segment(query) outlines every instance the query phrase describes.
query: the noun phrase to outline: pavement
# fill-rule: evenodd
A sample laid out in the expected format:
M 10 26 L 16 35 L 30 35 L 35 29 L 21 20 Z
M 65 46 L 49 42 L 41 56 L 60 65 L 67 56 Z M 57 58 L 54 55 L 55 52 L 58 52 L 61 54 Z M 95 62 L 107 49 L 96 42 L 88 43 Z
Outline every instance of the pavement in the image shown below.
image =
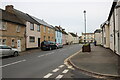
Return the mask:
M 119 56 L 114 53 L 109 49 L 106 49 L 100 46 L 96 46 L 92 45 L 91 48 L 91 52 L 82 52 L 82 51 L 80 52 L 76 55 L 69 59 L 70 62 L 74 65 L 76 65 L 73 67 L 76 67 L 80 69 L 81 70 L 82 70 L 93 73 L 103 75 L 111 76 L 115 76 L 119 77 L 120 80 L 120 56 Z

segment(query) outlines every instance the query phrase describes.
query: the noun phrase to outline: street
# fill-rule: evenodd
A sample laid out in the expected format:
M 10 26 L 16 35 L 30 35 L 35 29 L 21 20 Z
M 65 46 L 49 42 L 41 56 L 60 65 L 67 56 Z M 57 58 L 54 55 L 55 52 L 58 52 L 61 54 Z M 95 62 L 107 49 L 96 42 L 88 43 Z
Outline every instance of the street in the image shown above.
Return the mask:
M 55 50 L 49 51 L 33 52 L 35 53 L 27 54 L 22 56 L 14 57 L 5 58 L 2 60 L 2 64 L 4 65 L 1 66 L 3 71 L 2 70 L 2 74 L 3 78 L 63 78 L 61 77 L 67 78 L 71 78 L 71 76 L 69 75 L 67 75 L 72 73 L 69 73 L 69 68 L 68 70 L 65 64 L 64 66 L 64 60 L 71 55 L 75 53 L 81 49 L 81 45 L 77 44 L 76 45 L 66 46 L 63 48 Z M 67 72 L 68 74 L 66 74 Z

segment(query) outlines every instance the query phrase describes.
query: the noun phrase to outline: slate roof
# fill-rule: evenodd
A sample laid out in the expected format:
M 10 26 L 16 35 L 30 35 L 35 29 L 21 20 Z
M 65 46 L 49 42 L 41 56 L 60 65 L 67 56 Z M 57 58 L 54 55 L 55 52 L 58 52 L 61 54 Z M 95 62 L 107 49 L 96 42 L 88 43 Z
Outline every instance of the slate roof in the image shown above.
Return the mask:
M 108 17 L 108 21 L 109 21 L 111 17 L 114 10 L 115 10 L 115 6 L 117 5 L 117 1 L 115 0 L 114 0 L 112 6 Z
M 68 35 L 67 31 L 66 33 L 65 31 L 66 30 L 62 30 L 62 33 Z
M 11 13 L 4 10 L 0 9 L 1 14 L 2 12 L 2 17 L 1 17 L 3 21 L 13 22 L 14 23 L 22 25 L 25 25 L 16 15 Z
M 101 30 L 100 29 L 96 29 L 94 33 L 101 33 Z
M 62 32 L 62 28 L 61 27 L 55 26 L 55 30 Z
M 44 21 L 33 16 L 31 16 L 32 18 L 38 22 L 38 23 L 48 27 L 53 28 L 53 26 Z M 30 16 L 30 15 L 29 14 L 29 16 Z
M 75 34 L 70 32 L 70 34 L 74 37 L 79 37 Z
M 90 34 L 95 34 L 93 33 L 82 33 L 82 35 L 84 35 L 87 34 L 85 35 Z
M 28 14 L 15 9 L 12 10 L 14 10 L 14 14 L 20 18 L 26 21 L 28 21 L 32 23 L 39 24 L 38 22 L 31 18 Z

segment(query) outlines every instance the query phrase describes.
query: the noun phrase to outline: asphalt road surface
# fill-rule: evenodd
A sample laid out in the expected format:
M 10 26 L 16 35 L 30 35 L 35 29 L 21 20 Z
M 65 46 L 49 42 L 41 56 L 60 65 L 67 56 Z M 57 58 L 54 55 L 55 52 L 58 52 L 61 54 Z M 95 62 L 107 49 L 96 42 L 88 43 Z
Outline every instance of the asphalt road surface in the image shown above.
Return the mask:
M 33 52 L 30 54 L 28 54 L 16 57 L 10 57 L 2 59 L 1 58 L 2 62 L 2 66 L 0 66 L 1 69 L 2 67 L 2 77 L 5 78 L 54 78 L 58 79 L 63 78 L 91 78 L 88 76 L 84 75 L 80 73 L 78 73 L 69 69 L 68 69 L 66 65 L 64 65 L 64 60 L 70 56 L 71 55 L 79 51 L 82 47 L 82 45 L 76 44 L 77 45 L 64 46 L 64 48 L 48 51 Z

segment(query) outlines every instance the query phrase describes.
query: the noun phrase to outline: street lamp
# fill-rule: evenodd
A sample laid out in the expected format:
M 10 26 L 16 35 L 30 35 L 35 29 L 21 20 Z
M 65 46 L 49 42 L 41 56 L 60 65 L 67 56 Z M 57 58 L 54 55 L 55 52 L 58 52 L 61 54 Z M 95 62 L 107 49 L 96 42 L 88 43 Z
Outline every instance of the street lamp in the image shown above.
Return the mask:
M 85 32 L 85 41 L 84 41 L 86 44 L 86 10 L 84 10 L 84 20 Z

